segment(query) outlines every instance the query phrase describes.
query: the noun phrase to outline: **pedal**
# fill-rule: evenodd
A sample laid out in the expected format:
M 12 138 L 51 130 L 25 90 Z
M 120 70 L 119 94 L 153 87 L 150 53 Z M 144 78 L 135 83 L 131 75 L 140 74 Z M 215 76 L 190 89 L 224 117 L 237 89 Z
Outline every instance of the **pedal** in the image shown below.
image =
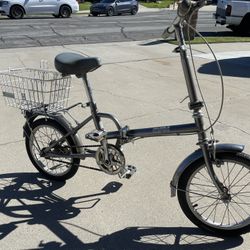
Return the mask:
M 87 139 L 93 140 L 94 141 L 99 142 L 105 137 L 107 133 L 105 131 L 101 130 L 95 130 L 91 132 L 86 134 L 85 137 Z
M 123 167 L 118 174 L 119 177 L 122 178 L 130 179 L 133 174 L 137 171 L 136 167 L 135 167 L 131 165 L 127 165 Z

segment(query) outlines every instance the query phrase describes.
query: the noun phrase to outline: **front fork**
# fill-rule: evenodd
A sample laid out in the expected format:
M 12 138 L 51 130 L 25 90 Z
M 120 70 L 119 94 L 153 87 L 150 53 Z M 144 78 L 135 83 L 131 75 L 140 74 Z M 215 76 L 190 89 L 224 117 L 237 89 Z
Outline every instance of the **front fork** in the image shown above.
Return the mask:
M 194 111 L 193 116 L 197 126 L 200 132 L 198 134 L 198 138 L 199 142 L 198 143 L 202 151 L 207 170 L 212 181 L 221 196 L 222 199 L 227 199 L 229 195 L 228 192 L 227 188 L 223 185 L 217 177 L 214 170 L 213 163 L 214 161 L 216 165 L 216 157 L 214 143 L 216 142 L 212 141 L 210 144 L 206 135 L 206 131 L 204 129 L 203 115 L 200 109 L 196 110 L 198 111 Z

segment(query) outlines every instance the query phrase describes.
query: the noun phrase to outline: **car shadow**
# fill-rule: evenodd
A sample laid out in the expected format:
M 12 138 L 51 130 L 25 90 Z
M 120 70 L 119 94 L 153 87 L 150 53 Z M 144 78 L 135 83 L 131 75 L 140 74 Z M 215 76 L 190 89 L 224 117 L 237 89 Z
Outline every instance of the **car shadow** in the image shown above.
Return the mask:
M 36 20 L 47 19 L 60 20 L 64 19 L 62 20 L 67 20 L 63 18 L 56 18 L 52 16 L 25 16 L 21 19 L 13 19 L 6 17 L 0 17 L 1 22 L 2 21 L 6 21 L 8 20 L 14 22 L 19 22 L 23 20 L 28 20 L 32 19 Z
M 218 61 L 220 65 L 222 72 L 224 76 L 236 77 L 249 78 L 250 76 L 250 57 L 238 57 L 240 58 L 235 58 L 223 59 Z M 198 72 L 202 74 L 219 75 L 219 71 L 217 65 L 218 64 L 214 61 L 201 65 L 198 71 Z

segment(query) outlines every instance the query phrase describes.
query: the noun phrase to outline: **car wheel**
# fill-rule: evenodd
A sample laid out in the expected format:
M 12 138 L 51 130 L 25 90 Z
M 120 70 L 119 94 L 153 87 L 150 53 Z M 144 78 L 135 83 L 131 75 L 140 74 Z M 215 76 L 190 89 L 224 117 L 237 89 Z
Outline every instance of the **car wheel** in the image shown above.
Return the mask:
M 247 16 L 246 14 L 240 24 L 240 28 L 241 34 L 245 35 L 249 33 L 250 31 L 249 23 L 250 21 L 250 14 L 247 14 Z
M 71 15 L 71 8 L 68 6 L 64 5 L 62 6 L 61 7 L 59 13 L 59 15 L 63 18 L 69 18 Z
M 114 14 L 114 9 L 113 8 L 109 8 L 107 12 L 107 16 L 113 16 Z
M 11 7 L 10 12 L 10 16 L 9 14 L 10 18 L 16 19 L 20 19 L 23 18 L 24 14 L 24 11 L 22 7 L 17 5 L 15 5 Z
M 54 14 L 52 15 L 56 18 L 59 18 L 60 17 L 59 13 L 58 15 Z
M 94 12 L 91 12 L 91 15 L 94 16 L 98 16 L 98 13 Z
M 137 13 L 138 9 L 136 6 L 133 6 L 131 10 L 131 15 L 135 15 Z

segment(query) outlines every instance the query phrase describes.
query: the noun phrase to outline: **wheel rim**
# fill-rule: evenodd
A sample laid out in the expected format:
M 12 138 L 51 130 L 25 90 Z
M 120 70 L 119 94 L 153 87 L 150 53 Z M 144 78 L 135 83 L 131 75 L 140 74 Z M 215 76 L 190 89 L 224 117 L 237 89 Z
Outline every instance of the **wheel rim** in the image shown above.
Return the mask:
M 18 7 L 14 7 L 12 11 L 12 16 L 15 18 L 21 18 L 23 14 L 23 13 L 22 9 Z
M 70 11 L 68 7 L 62 7 L 61 14 L 62 17 L 66 18 L 70 16 Z
M 137 8 L 135 6 L 132 10 L 132 15 L 135 15 L 137 12 Z
M 224 160 L 222 165 L 219 167 L 214 166 L 214 169 L 218 178 L 228 190 L 231 198 L 226 201 L 221 199 L 217 189 L 212 182 L 205 165 L 200 166 L 191 176 L 187 184 L 186 192 L 186 196 L 189 208 L 195 216 L 198 219 L 207 225 L 214 228 L 226 230 L 239 229 L 247 226 L 250 222 L 250 183 L 246 177 L 250 173 L 248 165 L 231 160 Z
M 109 9 L 108 11 L 108 15 L 111 16 L 113 16 L 113 12 L 114 14 L 113 9 Z
M 61 176 L 67 174 L 70 170 L 72 166 L 73 159 L 65 158 L 59 157 L 61 158 L 46 159 L 40 156 L 41 149 L 48 147 L 49 145 L 63 136 L 62 133 L 53 127 L 48 125 L 42 125 L 35 128 L 30 136 L 29 142 L 32 155 L 40 169 L 50 175 L 57 176 Z M 52 149 L 55 153 L 59 152 L 60 153 L 67 153 L 64 151 L 69 151 L 69 145 L 66 140 L 61 146 L 56 149 Z

